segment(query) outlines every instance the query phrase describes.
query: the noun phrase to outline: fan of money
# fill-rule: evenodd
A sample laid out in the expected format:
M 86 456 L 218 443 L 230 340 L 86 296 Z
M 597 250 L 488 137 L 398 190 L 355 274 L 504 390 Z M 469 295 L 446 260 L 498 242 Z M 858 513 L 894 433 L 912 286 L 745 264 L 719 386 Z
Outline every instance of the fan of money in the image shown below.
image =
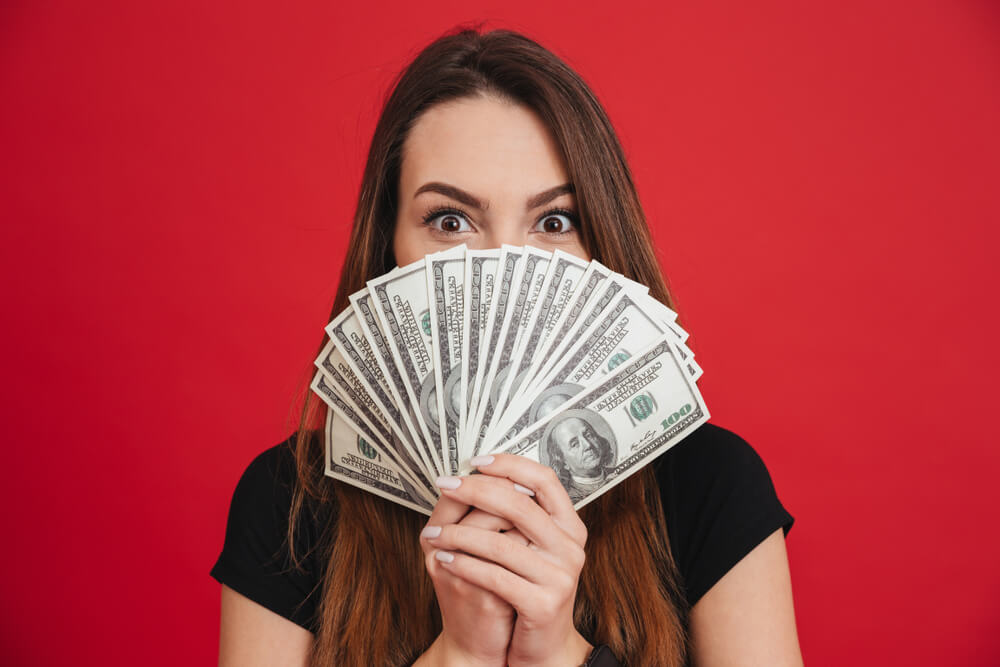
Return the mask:
M 708 420 L 709 415 L 696 383 L 702 372 L 685 342 L 689 335 L 676 324 L 676 313 L 650 296 L 647 288 L 595 261 L 588 262 L 564 252 L 505 245 L 498 249 L 473 250 L 461 245 L 423 258 L 367 282 L 367 287 L 349 297 L 351 305 L 324 328 L 330 338 L 315 363 L 317 369 L 311 388 L 329 405 L 325 430 L 326 474 L 428 515 L 440 494 L 433 481 L 440 475 L 468 474 L 472 456 L 500 452 L 524 455 L 553 468 L 578 509 L 628 477 Z

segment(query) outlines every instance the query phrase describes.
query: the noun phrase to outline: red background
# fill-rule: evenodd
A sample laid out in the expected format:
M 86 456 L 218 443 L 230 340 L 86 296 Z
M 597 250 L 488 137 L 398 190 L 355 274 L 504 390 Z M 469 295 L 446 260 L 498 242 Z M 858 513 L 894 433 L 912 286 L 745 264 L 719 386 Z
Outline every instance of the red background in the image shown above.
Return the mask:
M 998 368 L 995 264 L 1000 214 L 1000 12 L 993 2 L 954 1 L 623 3 L 588 11 L 576 3 L 420 4 L 188 2 L 4 2 L 0 9 L 0 204 L 5 322 L 3 527 L 0 661 L 8 665 L 209 664 L 216 660 L 219 586 L 207 573 L 221 547 L 229 496 L 251 457 L 286 436 L 332 301 L 368 142 L 390 78 L 432 38 L 461 20 L 489 19 L 487 26 L 519 28 L 565 58 L 595 89 L 619 131 L 705 377 L 701 383 L 715 422 L 741 433 L 762 454 L 784 503 L 797 519 L 788 541 L 801 647 L 807 664 L 1000 664 L 998 461 L 993 413 Z

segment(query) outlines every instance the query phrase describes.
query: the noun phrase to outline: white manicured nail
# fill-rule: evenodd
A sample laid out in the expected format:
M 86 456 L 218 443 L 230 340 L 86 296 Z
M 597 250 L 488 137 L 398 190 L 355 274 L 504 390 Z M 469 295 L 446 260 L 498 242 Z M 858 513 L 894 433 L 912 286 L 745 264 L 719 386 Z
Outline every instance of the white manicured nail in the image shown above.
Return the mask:
M 459 477 L 445 476 L 441 476 L 436 479 L 436 484 L 439 488 L 451 490 L 457 489 L 461 484 L 461 480 Z
M 534 491 L 517 483 L 514 483 L 514 489 L 519 492 L 523 493 L 529 496 L 533 496 L 535 495 Z
M 480 455 L 471 458 L 469 462 L 472 467 L 478 467 L 488 465 L 495 461 L 495 457 L 492 455 Z
M 450 563 L 454 561 L 454 555 L 450 552 L 438 550 L 435 554 L 435 558 L 439 561 L 445 563 Z
M 437 526 L 428 525 L 421 531 L 421 537 L 427 539 L 431 539 L 439 537 L 442 531 L 442 526 Z

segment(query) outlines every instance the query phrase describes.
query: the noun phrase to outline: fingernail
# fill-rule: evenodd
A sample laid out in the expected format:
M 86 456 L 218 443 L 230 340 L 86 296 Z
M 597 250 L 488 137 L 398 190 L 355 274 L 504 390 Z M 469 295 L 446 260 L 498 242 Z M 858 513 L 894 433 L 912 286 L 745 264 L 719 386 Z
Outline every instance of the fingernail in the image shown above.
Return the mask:
M 478 467 L 488 465 L 495 461 L 495 457 L 492 455 L 478 455 L 470 459 L 469 464 L 473 467 Z
M 435 554 L 435 558 L 439 561 L 445 563 L 450 563 L 454 561 L 454 555 L 450 552 L 438 550 Z
M 457 489 L 461 485 L 461 480 L 459 477 L 447 476 L 441 476 L 436 479 L 436 484 L 439 488 L 451 490 Z
M 442 526 L 437 526 L 427 525 L 421 532 L 421 537 L 427 539 L 431 539 L 439 537 L 442 531 Z
M 517 483 L 514 483 L 514 489 L 519 492 L 523 493 L 529 496 L 533 496 L 535 495 L 534 491 Z

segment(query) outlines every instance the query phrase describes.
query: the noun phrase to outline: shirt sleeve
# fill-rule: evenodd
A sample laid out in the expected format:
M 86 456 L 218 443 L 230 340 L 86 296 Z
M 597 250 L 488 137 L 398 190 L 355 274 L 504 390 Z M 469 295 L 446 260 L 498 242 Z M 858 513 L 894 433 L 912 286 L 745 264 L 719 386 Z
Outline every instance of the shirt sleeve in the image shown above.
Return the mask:
M 787 536 L 795 520 L 779 500 L 767 468 L 753 447 L 735 433 L 711 424 L 705 424 L 664 454 L 657 470 L 672 551 L 682 577 L 688 601 L 691 607 L 735 565 L 766 538 L 780 527 Z
M 592 653 L 582 667 L 622 667 L 620 662 L 607 645 L 599 645 Z
M 302 570 L 294 568 L 291 562 L 286 535 L 295 472 L 293 452 L 286 442 L 262 452 L 251 462 L 242 475 L 233 494 L 229 511 L 223 548 L 210 574 L 216 580 L 270 610 L 313 632 L 318 592 L 317 565 L 314 558 L 306 557 Z M 303 543 L 296 541 L 301 551 L 312 540 L 314 532 L 306 525 L 302 532 Z

